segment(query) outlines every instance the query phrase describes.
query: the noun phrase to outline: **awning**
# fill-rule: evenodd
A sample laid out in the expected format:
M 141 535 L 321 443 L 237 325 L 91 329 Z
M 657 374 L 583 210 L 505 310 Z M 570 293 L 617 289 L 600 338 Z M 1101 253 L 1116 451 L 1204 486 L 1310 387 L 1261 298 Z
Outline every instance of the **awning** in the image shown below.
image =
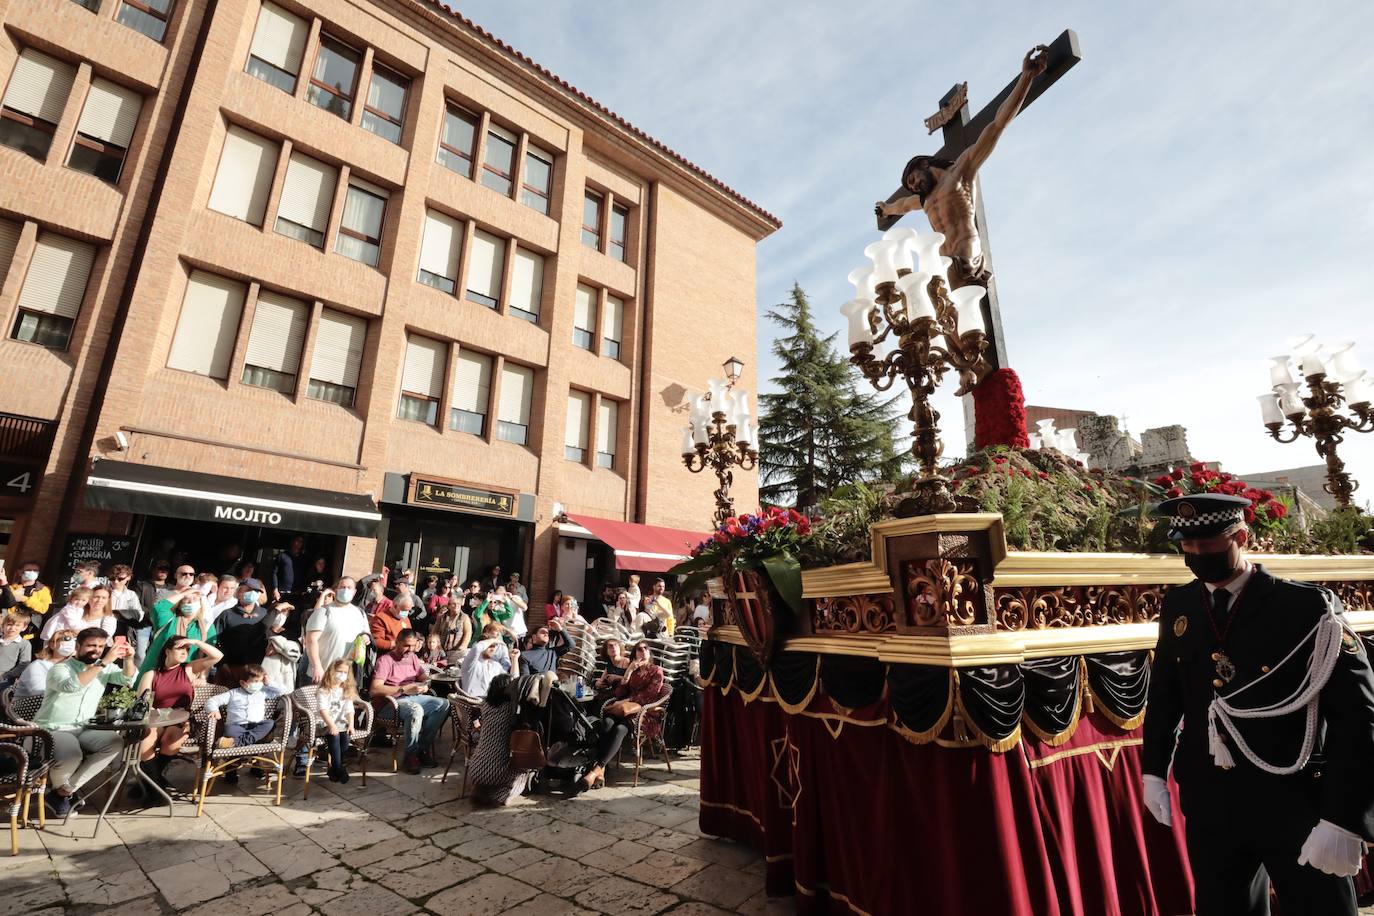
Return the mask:
M 616 569 L 649 572 L 666 572 L 689 556 L 691 548 L 709 536 L 704 533 L 568 514 L 568 518 L 614 550 Z
M 97 459 L 88 475 L 85 502 L 88 507 L 112 511 L 208 521 L 225 522 L 311 533 L 375 536 L 381 516 L 370 497 L 144 465 L 123 461 Z

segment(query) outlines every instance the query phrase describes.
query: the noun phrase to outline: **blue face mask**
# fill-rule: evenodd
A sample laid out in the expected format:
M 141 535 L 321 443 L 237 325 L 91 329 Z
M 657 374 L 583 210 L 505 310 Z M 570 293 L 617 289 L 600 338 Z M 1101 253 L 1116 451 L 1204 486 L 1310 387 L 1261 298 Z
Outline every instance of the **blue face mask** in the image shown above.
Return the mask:
M 402 620 L 409 617 L 411 613 L 409 610 L 402 610 L 397 613 Z
M 255 590 L 247 590 L 242 593 L 241 599 L 242 603 L 247 606 L 252 606 L 257 604 L 259 600 L 259 593 Z

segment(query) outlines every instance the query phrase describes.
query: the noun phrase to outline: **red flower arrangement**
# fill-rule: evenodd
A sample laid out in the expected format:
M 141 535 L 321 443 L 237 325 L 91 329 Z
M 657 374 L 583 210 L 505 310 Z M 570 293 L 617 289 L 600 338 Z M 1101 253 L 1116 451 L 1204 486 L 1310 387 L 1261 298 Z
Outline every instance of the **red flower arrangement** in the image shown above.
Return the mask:
M 1009 368 L 999 368 L 987 375 L 972 391 L 975 416 L 975 441 L 977 449 L 1004 446 L 1014 448 L 1029 448 L 1023 388 L 1017 374 Z
M 1242 497 L 1249 500 L 1251 505 L 1245 508 L 1245 518 L 1247 523 L 1263 526 L 1269 522 L 1277 522 L 1288 515 L 1288 506 L 1268 491 L 1253 487 L 1231 474 L 1209 469 L 1203 462 L 1193 462 L 1186 473 L 1182 468 L 1172 468 L 1169 472 L 1154 479 L 1151 483 L 1168 499 L 1196 493 L 1215 493 Z
M 707 539 L 698 544 L 691 550 L 690 559 L 674 567 L 670 572 L 688 577 L 678 588 L 678 592 L 688 592 L 699 587 L 709 578 L 728 574 L 734 570 L 754 570 L 764 573 L 787 604 L 796 612 L 801 613 L 801 595 L 800 548 L 812 531 L 812 519 L 795 510 L 773 506 L 753 513 L 730 517 Z

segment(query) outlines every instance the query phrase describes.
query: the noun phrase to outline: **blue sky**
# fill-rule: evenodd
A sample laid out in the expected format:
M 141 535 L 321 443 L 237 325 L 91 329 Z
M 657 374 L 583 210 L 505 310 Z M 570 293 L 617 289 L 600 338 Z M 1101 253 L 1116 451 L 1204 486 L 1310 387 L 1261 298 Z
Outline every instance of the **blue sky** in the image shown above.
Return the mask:
M 1374 373 L 1374 54 L 1374 4 L 1239 2 L 1123 4 L 930 3 L 709 0 L 684 5 L 660 0 L 522 3 L 474 0 L 459 7 L 468 16 L 779 216 L 785 227 L 758 247 L 758 313 L 784 298 L 795 279 L 806 289 L 824 327 L 843 332 L 838 307 L 853 294 L 844 277 L 876 236 L 871 205 L 889 192 L 909 156 L 939 147 L 920 124 L 951 85 L 966 79 L 975 111 L 1017 74 L 1024 51 L 1070 27 L 1079 33 L 1084 59 L 1010 127 L 981 174 L 1009 353 L 1032 403 L 1128 415 L 1131 431 L 1181 422 L 1195 455 L 1242 473 L 1318 463 L 1309 441 L 1280 446 L 1262 429 L 1256 399 L 1269 385 L 1264 362 L 1300 332 L 1357 342 Z M 1340 452 L 1374 499 L 1373 433 L 1348 440 Z M 962 412 L 948 396 L 940 399 L 951 454 L 962 449 Z M 760 377 L 772 374 L 772 326 L 759 322 Z

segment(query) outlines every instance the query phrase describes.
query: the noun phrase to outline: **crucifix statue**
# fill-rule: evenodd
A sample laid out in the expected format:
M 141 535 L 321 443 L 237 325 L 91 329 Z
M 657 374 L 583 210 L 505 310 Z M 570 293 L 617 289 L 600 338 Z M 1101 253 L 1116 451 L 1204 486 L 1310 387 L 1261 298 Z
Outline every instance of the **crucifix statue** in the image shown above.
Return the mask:
M 911 159 L 902 172 L 901 188 L 875 206 L 879 229 L 889 229 L 903 214 L 923 209 L 933 230 L 946 236 L 941 253 L 953 261 L 949 277 L 953 288 L 971 285 L 987 286 L 983 307 L 988 339 L 986 358 L 994 369 L 1008 365 L 991 268 L 985 221 L 977 181 L 978 171 L 1013 118 L 1080 59 L 1076 34 L 1067 29 L 1050 46 L 1038 45 L 1024 57 L 1021 74 L 971 120 L 968 114 L 965 84 L 953 88 L 941 102 L 941 110 L 926 122 L 932 132 L 943 127 L 944 145 L 933 155 L 919 155 Z

